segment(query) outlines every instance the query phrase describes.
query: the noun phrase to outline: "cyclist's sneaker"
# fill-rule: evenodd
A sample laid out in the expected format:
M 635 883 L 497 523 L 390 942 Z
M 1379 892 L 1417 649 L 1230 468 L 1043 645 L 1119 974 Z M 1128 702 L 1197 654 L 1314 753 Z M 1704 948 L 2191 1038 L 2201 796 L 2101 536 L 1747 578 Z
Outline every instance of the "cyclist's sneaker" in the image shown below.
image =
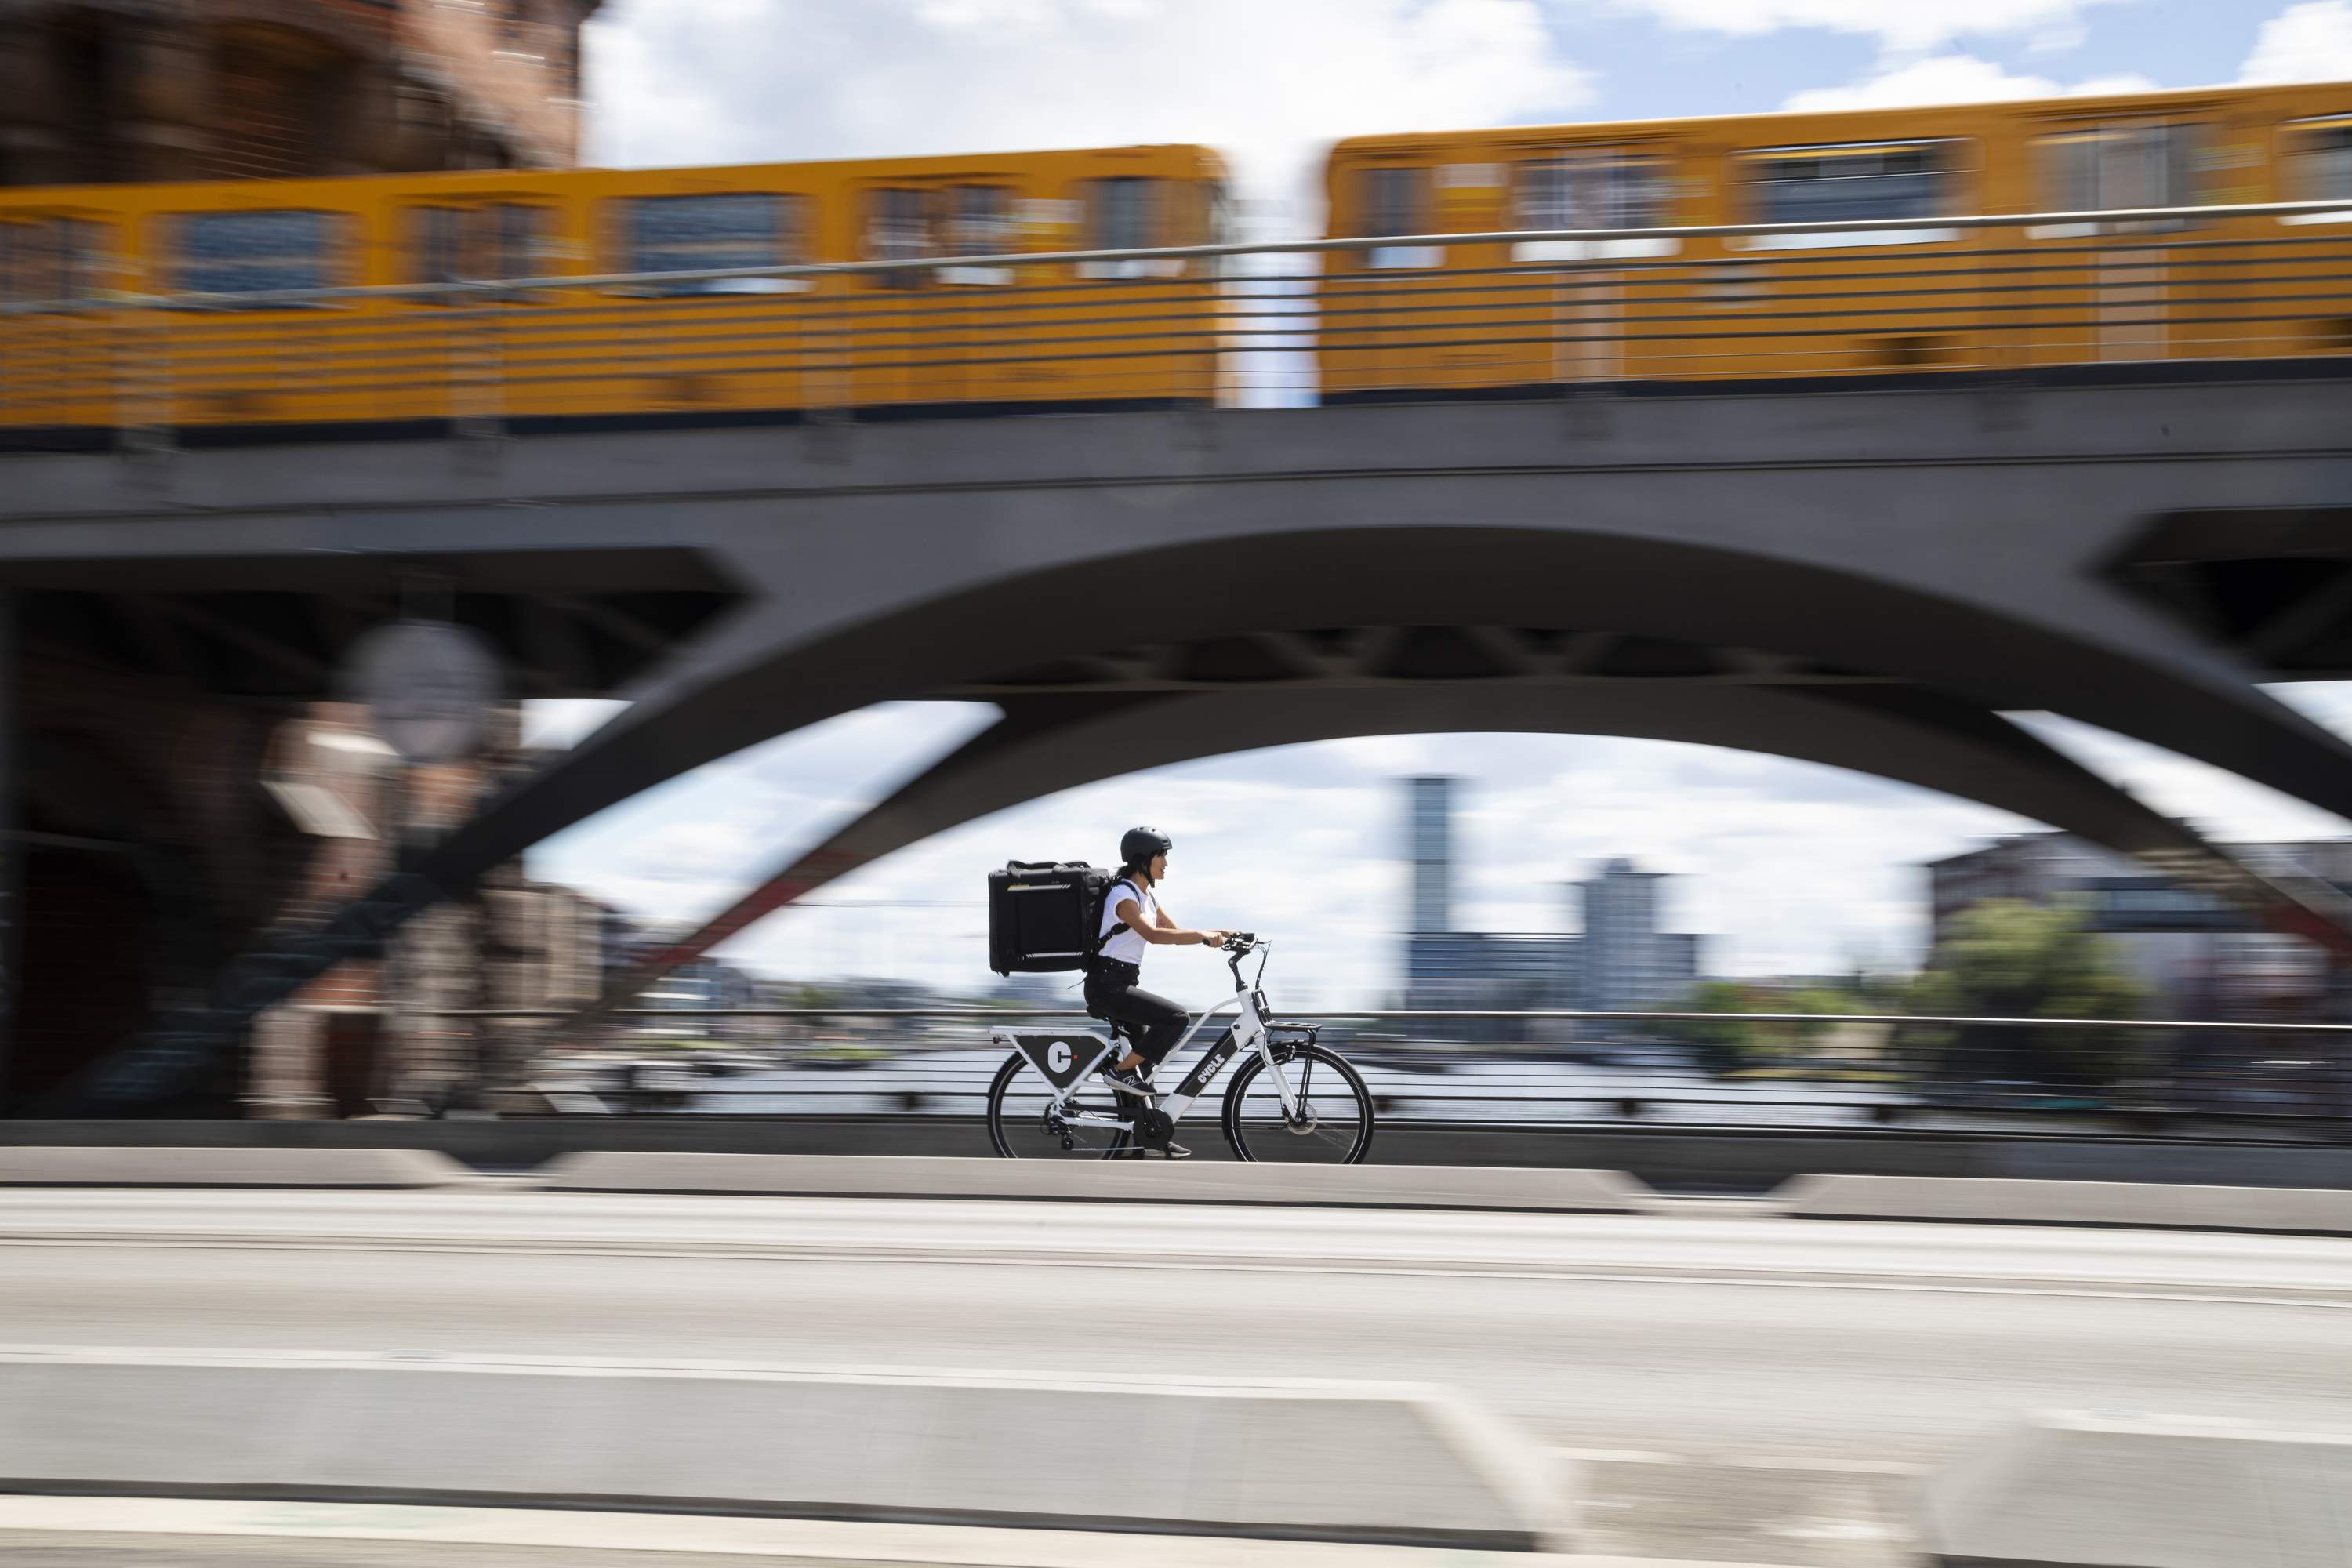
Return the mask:
M 1189 1159 L 1192 1152 L 1185 1147 L 1172 1141 L 1165 1146 L 1164 1157 L 1172 1160 Z
M 1105 1068 L 1100 1076 L 1117 1093 L 1149 1100 L 1155 1092 L 1149 1080 L 1147 1068 L 1139 1070 Z

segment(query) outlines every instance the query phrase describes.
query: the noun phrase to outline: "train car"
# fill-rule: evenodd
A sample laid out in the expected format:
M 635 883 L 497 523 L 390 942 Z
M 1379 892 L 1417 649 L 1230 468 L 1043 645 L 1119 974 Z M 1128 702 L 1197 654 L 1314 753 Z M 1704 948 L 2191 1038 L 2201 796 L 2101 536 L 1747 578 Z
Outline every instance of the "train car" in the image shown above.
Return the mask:
M 949 267 L 664 282 L 662 274 L 929 258 L 1183 246 L 1223 238 L 1227 208 L 1223 162 L 1201 146 L 1145 147 L 657 171 L 533 171 L 0 191 L 0 428 L 26 432 L 164 428 L 289 430 L 299 426 L 766 417 L 829 410 L 1025 409 L 1203 401 L 1215 396 L 1219 318 L 1214 269 L 1190 261 Z
M 2352 348 L 2341 283 L 2352 235 L 2352 84 L 2317 84 L 1856 111 L 1505 129 L 1349 139 L 1327 161 L 1330 239 L 1801 223 L 1832 226 L 1806 234 L 1699 237 L 1627 233 L 1614 237 L 1372 247 L 1328 252 L 1318 287 L 1319 382 L 1327 401 L 1503 394 L 1575 382 L 1704 381 L 2080 364 L 2121 360 L 2303 355 Z M 1953 216 L 2338 200 L 2345 211 L 2182 222 L 1955 227 Z M 1895 229 L 1837 230 L 1862 220 L 1903 225 Z

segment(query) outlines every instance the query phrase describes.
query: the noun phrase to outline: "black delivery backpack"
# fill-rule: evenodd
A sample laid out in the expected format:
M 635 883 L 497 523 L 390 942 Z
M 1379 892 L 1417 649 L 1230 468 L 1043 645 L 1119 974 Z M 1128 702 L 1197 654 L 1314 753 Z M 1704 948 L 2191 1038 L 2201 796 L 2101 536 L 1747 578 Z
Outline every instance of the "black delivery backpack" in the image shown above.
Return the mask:
M 990 964 L 998 974 L 1084 970 L 1092 955 L 1104 899 L 1117 877 L 1113 870 L 1079 862 L 1009 862 L 1004 869 L 988 874 Z

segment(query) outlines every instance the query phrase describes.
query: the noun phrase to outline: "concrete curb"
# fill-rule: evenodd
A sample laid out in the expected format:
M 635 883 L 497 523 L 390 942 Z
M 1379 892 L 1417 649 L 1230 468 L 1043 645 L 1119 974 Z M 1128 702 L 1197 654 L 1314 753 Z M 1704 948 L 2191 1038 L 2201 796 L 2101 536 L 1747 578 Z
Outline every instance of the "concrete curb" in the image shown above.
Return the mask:
M 2042 1568 L 2059 1563 L 2092 1568 L 2238 1568 L 2253 1562 L 2273 1568 L 2337 1568 L 2352 1560 L 2352 1519 L 2342 1513 L 2342 1499 L 2352 1494 L 2352 1432 L 2297 1434 L 2228 1420 L 2105 1417 L 2077 1413 L 2042 1414 L 1984 1441 L 1928 1479 L 1922 1500 L 1922 1535 L 1931 1562 L 1955 1568 Z
M 1429 1385 L 1302 1381 L 1044 1381 L 1007 1374 L 799 1368 L 692 1361 L 663 1365 L 535 1357 L 485 1359 L 20 1347 L 0 1352 L 0 1491 L 723 1513 L 910 1523 L 1147 1531 L 1527 1552 L 1555 1544 L 1561 1500 L 1549 1455 L 1495 1417 Z M 1115 1434 L 1122 1479 L 1108 1485 L 1105 1445 Z
M 24 1185 L 95 1187 L 112 1186 L 349 1188 L 416 1188 L 470 1184 L 478 1179 L 465 1165 L 442 1153 L 418 1149 L 336 1149 L 67 1146 L 59 1147 L 0 1146 L 0 1186 Z
M 1796 1217 L 2195 1228 L 2320 1234 L 2352 1234 L 2352 1192 L 2266 1187 L 2170 1185 L 2154 1184 L 1817 1174 L 1797 1178 L 1773 1195 L 1773 1206 Z
M 541 1170 L 539 1185 L 559 1191 L 890 1196 L 1463 1208 L 1617 1213 L 1641 1212 L 1651 1201 L 1650 1191 L 1622 1173 L 1594 1170 L 1373 1165 L 1332 1167 L 1152 1161 L 1076 1163 L 879 1156 L 821 1156 L 590 1152 L 560 1156 Z
M 1619 1170 L 1663 1190 L 1716 1194 L 1760 1194 L 1796 1175 L 1809 1173 L 2140 1182 L 2352 1190 L 2352 1148 L 2292 1143 L 1856 1131 L 1843 1133 L 1579 1125 L 1536 1127 L 1389 1120 L 1378 1131 L 1378 1165 Z M 496 1121 L 0 1121 L 0 1147 L 420 1148 L 445 1152 L 475 1167 L 510 1171 L 535 1166 L 560 1154 L 587 1151 L 995 1158 L 980 1118 L 944 1115 L 751 1118 L 691 1116 L 528 1118 Z M 1221 1139 L 1204 1146 L 1195 1165 L 1221 1159 Z
M 543 1510 L 445 1509 L 150 1499 L 0 1496 L 0 1559 L 36 1548 L 115 1552 L 132 1562 L 159 1561 L 164 1549 L 199 1547 L 188 1559 L 199 1562 L 290 1562 L 307 1542 L 365 1542 L 373 1563 L 436 1568 L 473 1562 L 467 1547 L 561 1552 L 564 1562 L 606 1561 L 620 1568 L 644 1558 L 667 1564 L 685 1555 L 721 1555 L 738 1563 L 896 1564 L 910 1568 L 1760 1568 L 1760 1564 L 1645 1557 L 1446 1551 L 1442 1556 L 1416 1548 L 1318 1542 L 770 1519 Z

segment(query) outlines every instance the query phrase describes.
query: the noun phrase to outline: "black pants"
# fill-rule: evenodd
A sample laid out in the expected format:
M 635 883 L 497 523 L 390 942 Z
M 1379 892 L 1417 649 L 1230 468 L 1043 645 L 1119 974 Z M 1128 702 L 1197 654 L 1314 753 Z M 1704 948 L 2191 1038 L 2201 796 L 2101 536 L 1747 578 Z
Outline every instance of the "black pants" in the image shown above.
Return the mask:
M 1117 961 L 1100 961 L 1087 977 L 1084 994 L 1089 1014 L 1130 1026 L 1137 1049 L 1155 1068 L 1173 1049 L 1191 1022 L 1190 1015 L 1178 1005 L 1139 987 L 1139 967 Z

